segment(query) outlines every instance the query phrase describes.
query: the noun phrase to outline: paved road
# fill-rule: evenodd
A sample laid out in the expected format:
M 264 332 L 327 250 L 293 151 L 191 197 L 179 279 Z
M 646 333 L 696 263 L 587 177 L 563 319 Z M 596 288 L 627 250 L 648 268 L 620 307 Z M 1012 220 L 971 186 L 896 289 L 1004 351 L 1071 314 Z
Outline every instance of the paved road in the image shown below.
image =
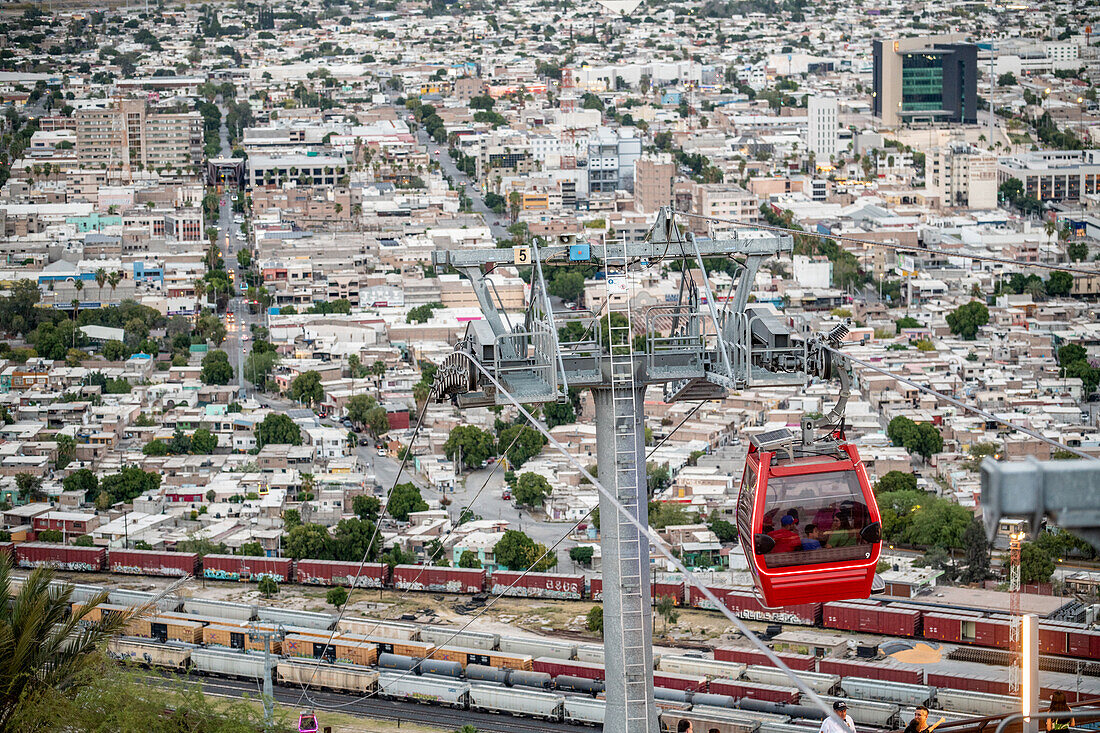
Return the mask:
M 322 727 L 326 725 L 325 710 L 364 718 L 414 722 L 437 726 L 450 732 L 468 724 L 475 726 L 478 731 L 493 733 L 577 733 L 578 728 L 569 725 L 474 711 L 456 710 L 428 705 L 387 700 L 376 697 L 311 690 L 309 696 L 312 703 L 303 699 L 301 688 L 274 686 L 273 695 L 276 702 L 305 710 L 313 706 Z M 195 678 L 188 675 L 188 679 L 201 685 L 204 694 L 232 698 L 260 699 L 257 682 L 217 678 Z

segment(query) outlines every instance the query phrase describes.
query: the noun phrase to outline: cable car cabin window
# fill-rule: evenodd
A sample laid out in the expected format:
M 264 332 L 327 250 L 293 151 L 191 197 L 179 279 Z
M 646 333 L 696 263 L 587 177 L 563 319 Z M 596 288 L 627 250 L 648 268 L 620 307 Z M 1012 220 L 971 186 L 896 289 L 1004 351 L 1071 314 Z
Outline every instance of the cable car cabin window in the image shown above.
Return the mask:
M 766 567 L 774 568 L 869 558 L 872 544 L 861 537 L 861 531 L 871 520 L 855 471 L 838 471 L 798 476 L 768 477 L 762 532 L 775 540 L 775 546 L 765 557 Z
M 739 527 L 744 532 L 744 536 L 751 538 L 752 534 L 751 527 L 752 523 L 751 518 L 756 495 L 757 473 L 750 465 L 746 465 L 739 497 L 737 509 L 737 522 Z

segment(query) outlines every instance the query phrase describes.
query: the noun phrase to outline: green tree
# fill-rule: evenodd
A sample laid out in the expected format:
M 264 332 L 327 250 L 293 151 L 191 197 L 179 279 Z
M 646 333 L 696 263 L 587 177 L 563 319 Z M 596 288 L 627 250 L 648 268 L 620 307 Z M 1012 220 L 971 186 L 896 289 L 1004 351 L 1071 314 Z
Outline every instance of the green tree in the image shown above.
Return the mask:
M 1067 244 L 1067 255 L 1071 262 L 1079 262 L 1088 259 L 1089 253 L 1089 247 L 1087 243 L 1083 241 L 1074 241 Z
M 276 580 L 269 576 L 264 576 L 258 581 L 257 589 L 263 597 L 268 598 L 272 597 L 279 592 L 279 586 Z
M 480 569 L 482 564 L 476 552 L 469 550 L 463 550 L 460 556 L 458 564 L 458 568 L 476 569 Z
M 1033 543 L 1022 544 L 1020 555 L 1020 570 L 1021 582 L 1025 584 L 1050 582 L 1056 567 L 1054 562 L 1044 549 Z
M 570 549 L 569 556 L 572 561 L 582 565 L 587 566 L 591 564 L 594 554 L 594 550 L 593 546 L 581 545 Z
M 227 385 L 233 378 L 234 374 L 233 369 L 228 360 L 226 352 L 219 350 L 209 351 L 203 358 L 200 378 L 204 384 L 213 385 Z
M 300 524 L 290 529 L 283 541 L 283 555 L 296 559 L 332 559 L 332 539 L 325 527 L 317 524 Z
M 603 610 L 602 606 L 597 605 L 592 607 L 586 616 L 586 626 L 589 631 L 597 633 L 602 637 L 604 628 Z
M 395 485 L 390 495 L 388 509 L 390 516 L 399 521 L 408 521 L 409 514 L 415 512 L 426 511 L 429 507 L 422 497 L 419 489 L 411 482 Z
M 59 530 L 42 530 L 37 533 L 37 539 L 42 542 L 55 543 L 60 543 L 64 541 L 64 534 Z
M 506 449 L 506 455 L 513 469 L 518 469 L 529 459 L 539 454 L 546 442 L 544 437 L 536 430 L 525 425 L 514 424 L 500 431 L 498 438 L 498 445 L 503 448 L 507 446 L 512 446 Z
M 142 448 L 142 453 L 147 456 L 165 456 L 169 454 L 169 447 L 167 443 L 159 439 L 154 439 L 146 443 Z
M 906 316 L 895 321 L 896 334 L 900 334 L 903 329 L 920 328 L 924 326 L 917 320 L 909 316 Z
M 239 548 L 237 554 L 244 556 L 252 556 L 261 557 L 266 555 L 260 542 L 248 542 L 242 544 Z
M 1072 290 L 1073 282 L 1073 276 L 1067 272 L 1055 271 L 1051 273 L 1046 285 L 1046 290 L 1047 294 L 1053 297 L 1059 297 L 1068 296 Z
M 342 587 L 335 587 L 328 590 L 326 594 L 326 602 L 336 608 L 340 608 L 347 602 L 349 595 L 347 590 Z
M 57 588 L 50 587 L 54 572 L 41 568 L 33 569 L 17 590 L 12 586 L 10 558 L 5 554 L 0 559 L 0 597 L 10 600 L 0 606 L 0 675 L 5 681 L 0 696 L 0 730 L 32 730 L 24 724 L 33 724 L 35 730 L 61 730 L 69 727 L 42 728 L 27 714 L 27 708 L 48 699 L 71 699 L 91 682 L 88 674 L 98 667 L 99 651 L 110 638 L 122 633 L 127 624 L 151 610 L 149 605 L 102 615 L 99 621 L 89 618 L 96 608 L 107 601 L 107 591 L 101 591 L 86 601 L 71 607 L 73 587 L 65 582 Z M 18 718 L 23 724 L 13 723 Z
M 99 481 L 95 474 L 89 469 L 81 468 L 66 476 L 63 482 L 63 487 L 65 491 L 81 492 L 84 496 L 84 501 L 92 501 L 99 491 Z
M 94 547 L 94 541 L 91 535 L 81 535 L 74 540 L 73 543 L 74 546 L 85 547 Z
M 668 526 L 682 525 L 695 523 L 698 519 L 697 515 L 689 512 L 680 504 L 673 502 L 660 502 L 654 501 L 649 503 L 648 513 L 650 526 L 656 529 L 663 529 Z
M 341 519 L 334 528 L 331 546 L 333 559 L 349 562 L 360 562 L 365 556 L 368 561 L 373 561 L 377 559 L 381 551 L 381 538 L 376 529 L 374 522 L 357 518 Z
M 381 512 L 381 502 L 377 497 L 365 495 L 361 495 L 353 497 L 353 512 L 361 519 L 377 522 Z
M 288 394 L 291 399 L 302 402 L 311 407 L 321 402 L 324 397 L 324 390 L 321 384 L 320 375 L 317 371 L 310 370 L 298 375 L 291 383 Z
M 878 480 L 874 487 L 876 494 L 880 492 L 911 491 L 916 491 L 918 488 L 916 476 L 911 473 L 893 470 L 888 472 Z
M 288 530 L 292 529 L 297 526 L 301 525 L 300 513 L 298 509 L 285 509 L 283 515 L 284 527 Z
M 526 570 L 531 567 L 536 558 L 536 543 L 526 534 L 517 530 L 506 530 L 504 534 L 494 547 L 493 551 L 496 562 L 510 570 L 517 571 Z
M 566 424 L 571 424 L 576 422 L 576 412 L 572 401 L 568 400 L 564 402 L 552 402 L 544 404 L 542 410 L 547 427 L 551 429 L 559 425 Z
M 738 541 L 738 531 L 735 525 L 725 520 L 719 519 L 715 519 L 709 524 L 709 528 L 718 538 L 720 542 L 727 543 Z
M 916 443 L 911 448 L 907 446 L 908 449 L 922 456 L 926 461 L 932 456 L 943 450 L 943 442 L 942 435 L 936 427 L 930 423 L 921 423 L 918 426 Z
M 257 447 L 261 448 L 269 444 L 280 444 L 301 445 L 302 441 L 300 429 L 287 415 L 279 413 L 269 413 L 255 428 Z
M 56 470 L 64 469 L 70 462 L 75 459 L 76 447 L 76 441 L 70 436 L 62 434 L 55 435 L 55 442 L 57 446 L 57 457 L 54 464 Z
M 191 437 L 190 445 L 192 453 L 196 455 L 207 455 L 212 454 L 218 445 L 218 437 L 205 428 L 199 428 L 194 431 Z
M 462 464 L 468 468 L 478 468 L 485 461 L 492 456 L 496 446 L 490 433 L 472 425 L 459 425 L 451 430 L 447 440 L 444 444 L 444 452 L 448 459 L 457 460 L 461 454 Z
M 666 595 L 662 595 L 657 598 L 655 605 L 656 612 L 663 617 L 664 627 L 664 631 L 667 633 L 669 623 L 675 624 L 678 619 L 678 615 L 675 602 L 671 596 Z
M 377 406 L 375 398 L 366 394 L 356 394 L 349 399 L 346 408 L 347 418 L 354 423 L 362 425 L 367 423 L 369 416 L 371 410 Z
M 986 536 L 982 522 L 975 517 L 971 521 L 964 533 L 962 539 L 964 550 L 966 554 L 965 562 L 966 566 L 959 578 L 964 582 L 982 582 L 990 576 L 990 544 Z
M 947 322 L 951 332 L 966 340 L 974 340 L 979 329 L 989 322 L 989 311 L 985 304 L 978 301 L 972 301 L 964 305 L 960 306 L 946 316 Z
M 516 502 L 521 505 L 531 507 L 542 506 L 545 500 L 551 493 L 551 486 L 543 475 L 532 472 L 525 472 L 518 477 L 513 490 L 513 495 Z

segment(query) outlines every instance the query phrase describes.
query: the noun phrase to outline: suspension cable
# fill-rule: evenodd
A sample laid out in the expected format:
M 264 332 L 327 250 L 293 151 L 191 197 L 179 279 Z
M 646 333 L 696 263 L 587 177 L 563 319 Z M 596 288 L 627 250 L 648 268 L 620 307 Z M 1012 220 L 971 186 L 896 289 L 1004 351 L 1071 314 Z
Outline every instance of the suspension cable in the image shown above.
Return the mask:
M 861 239 L 849 236 L 826 233 L 811 232 L 782 226 L 755 223 L 678 211 L 673 211 L 674 215 L 728 224 L 737 228 L 763 230 L 773 232 L 819 238 L 905 252 L 936 254 L 954 258 L 962 258 L 978 261 L 985 261 L 1002 264 L 1064 272 L 1088 276 L 1100 276 L 1100 270 L 1091 270 L 1063 265 L 1023 261 L 989 255 L 975 255 L 936 248 L 931 248 Z
M 852 356 L 846 352 L 842 352 L 828 345 L 823 345 L 823 348 L 853 363 L 885 375 L 964 410 L 974 413 L 988 420 L 999 423 L 1013 430 L 1029 436 L 1059 450 L 1064 450 L 1082 458 L 1091 459 L 1097 459 L 1097 457 L 1043 435 L 1037 431 L 1020 424 L 998 416 L 993 413 L 940 392 L 906 377 L 901 376 L 873 363 Z

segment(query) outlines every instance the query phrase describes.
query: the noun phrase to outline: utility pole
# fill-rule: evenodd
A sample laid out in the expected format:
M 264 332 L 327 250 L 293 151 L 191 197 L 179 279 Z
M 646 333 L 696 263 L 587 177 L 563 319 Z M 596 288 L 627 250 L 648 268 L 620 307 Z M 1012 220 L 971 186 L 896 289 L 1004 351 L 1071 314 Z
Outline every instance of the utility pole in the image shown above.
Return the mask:
M 509 394 L 522 404 L 566 401 L 571 387 L 592 389 L 596 409 L 597 465 L 610 493 L 644 526 L 649 511 L 645 466 L 644 399 L 647 386 L 663 385 L 665 402 L 722 398 L 731 390 L 753 385 L 803 385 L 806 371 L 814 373 L 805 344 L 767 310 L 747 303 L 756 271 L 766 259 L 793 250 L 793 238 L 764 232 L 700 241 L 681 231 L 668 207 L 661 210 L 647 240 L 639 242 L 606 241 L 594 248 L 565 236 L 555 245 L 433 252 L 433 264 L 452 266 L 468 277 L 485 318 L 468 324 L 466 335 L 440 365 L 436 378 L 437 399 L 453 398 L 459 408 L 511 404 Z M 659 733 L 653 685 L 652 640 L 653 603 L 649 567 L 649 542 L 633 523 L 620 515 L 611 500 L 601 494 L 601 549 L 604 570 L 605 730 L 609 733 Z M 553 312 L 542 263 L 594 263 L 603 271 L 606 313 Z M 630 269 L 638 262 L 652 262 L 673 258 L 683 263 L 679 302 L 632 313 L 634 287 Z M 524 320 L 512 329 L 495 299 L 485 272 L 498 264 L 531 267 L 531 294 Z M 703 268 L 703 257 L 740 255 L 735 288 L 719 308 Z M 559 328 L 566 321 L 578 321 L 585 333 L 578 342 L 559 341 Z M 645 345 L 634 346 L 634 335 L 645 335 Z
M 271 645 L 272 639 L 282 640 L 285 636 L 285 630 L 280 626 L 273 630 L 261 630 L 253 625 L 248 630 L 249 639 L 253 641 L 262 638 L 264 645 L 264 675 L 263 684 L 264 730 L 269 733 L 274 729 L 274 707 L 272 673 L 274 659 L 271 654 Z

